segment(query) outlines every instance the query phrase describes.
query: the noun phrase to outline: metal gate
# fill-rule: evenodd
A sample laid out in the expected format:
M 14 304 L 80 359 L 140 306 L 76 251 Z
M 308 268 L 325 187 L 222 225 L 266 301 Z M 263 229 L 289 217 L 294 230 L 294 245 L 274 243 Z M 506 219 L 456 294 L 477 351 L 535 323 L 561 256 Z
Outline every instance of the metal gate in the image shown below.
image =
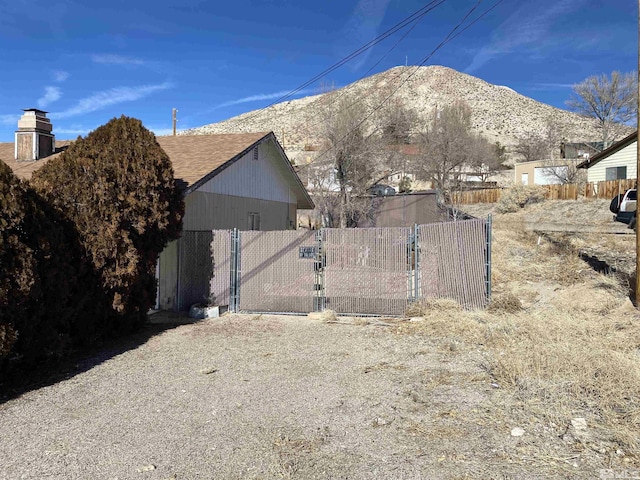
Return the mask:
M 403 313 L 409 303 L 422 299 L 439 298 L 453 298 L 466 308 L 477 308 L 486 305 L 491 291 L 491 218 L 441 223 L 404 228 L 326 229 L 315 231 L 292 231 L 248 232 L 217 230 L 210 235 L 212 265 L 204 286 L 210 286 L 209 294 L 220 305 L 228 305 L 231 311 L 289 313 L 304 313 L 329 309 L 345 314 L 399 315 Z M 188 283 L 202 282 L 204 276 L 200 275 Z
M 248 231 L 240 232 L 239 241 L 237 284 L 238 295 L 236 308 L 241 311 L 296 312 L 310 312 L 315 310 L 316 289 L 315 284 L 315 268 L 316 250 L 315 231 Z
M 394 315 L 404 312 L 411 298 L 411 273 L 413 269 L 411 262 L 411 228 L 369 228 L 365 229 L 327 229 L 323 231 L 323 247 L 326 257 L 324 268 L 324 289 L 325 307 L 341 313 Z
M 178 244 L 178 268 L 177 305 L 179 310 L 188 310 L 190 305 L 198 303 L 207 303 L 210 295 L 210 282 L 212 278 L 214 265 L 211 260 L 211 246 L 214 232 L 208 231 L 189 231 L 183 233 Z

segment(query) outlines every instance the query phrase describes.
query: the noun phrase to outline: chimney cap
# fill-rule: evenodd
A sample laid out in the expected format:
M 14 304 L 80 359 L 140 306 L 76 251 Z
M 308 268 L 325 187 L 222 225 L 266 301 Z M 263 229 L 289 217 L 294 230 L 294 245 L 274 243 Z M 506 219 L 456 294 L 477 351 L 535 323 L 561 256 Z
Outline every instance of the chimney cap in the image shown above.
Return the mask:
M 46 115 L 49 112 L 35 108 L 27 108 L 22 110 L 25 112 L 29 112 L 34 111 L 37 115 L 38 113 Z

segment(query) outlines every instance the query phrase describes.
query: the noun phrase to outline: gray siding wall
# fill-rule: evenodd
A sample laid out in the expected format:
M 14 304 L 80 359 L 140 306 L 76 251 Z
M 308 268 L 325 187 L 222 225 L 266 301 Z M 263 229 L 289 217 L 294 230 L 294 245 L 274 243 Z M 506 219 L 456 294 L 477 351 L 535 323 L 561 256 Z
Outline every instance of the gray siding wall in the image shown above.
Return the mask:
M 272 142 L 264 142 L 258 145 L 258 159 L 254 160 L 254 154 L 253 150 L 238 160 L 232 165 L 198 188 L 198 192 L 214 193 L 242 197 L 246 197 L 285 203 L 297 203 L 297 199 L 284 176 L 285 172 L 280 156 Z
M 295 204 L 220 194 L 196 191 L 186 197 L 186 212 L 183 225 L 184 231 L 204 231 L 216 229 L 229 229 L 236 228 L 243 230 L 249 230 L 249 213 L 260 213 L 260 230 L 283 230 L 291 228 L 295 228 L 296 210 Z

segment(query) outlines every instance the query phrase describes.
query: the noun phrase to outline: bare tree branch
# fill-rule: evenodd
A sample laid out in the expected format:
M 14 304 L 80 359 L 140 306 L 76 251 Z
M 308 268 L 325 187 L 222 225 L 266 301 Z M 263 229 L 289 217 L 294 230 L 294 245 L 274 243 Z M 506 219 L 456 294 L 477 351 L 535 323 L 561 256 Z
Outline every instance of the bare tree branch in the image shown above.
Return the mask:
M 622 73 L 613 71 L 610 78 L 604 74 L 599 76 L 592 76 L 573 86 L 574 93 L 566 103 L 572 110 L 581 115 L 596 119 L 601 130 L 604 148 L 608 147 L 617 137 L 624 135 L 625 125 L 636 122 L 637 116 L 637 72 Z

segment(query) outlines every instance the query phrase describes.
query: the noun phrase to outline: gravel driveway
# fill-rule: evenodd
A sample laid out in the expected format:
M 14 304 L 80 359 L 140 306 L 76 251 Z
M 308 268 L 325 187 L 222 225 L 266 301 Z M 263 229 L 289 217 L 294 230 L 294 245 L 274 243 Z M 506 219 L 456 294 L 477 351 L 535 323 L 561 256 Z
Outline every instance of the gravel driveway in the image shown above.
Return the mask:
M 114 356 L 87 360 L 97 365 L 67 379 L 0 404 L 0 479 L 144 479 L 281 478 L 439 478 L 525 476 L 522 471 L 486 471 L 509 445 L 509 425 L 499 434 L 477 422 L 465 422 L 465 412 L 485 408 L 492 389 L 488 380 L 468 356 L 452 356 L 423 336 L 397 335 L 393 327 L 368 324 L 363 321 L 329 324 L 303 317 L 232 315 L 163 331 L 141 345 Z

